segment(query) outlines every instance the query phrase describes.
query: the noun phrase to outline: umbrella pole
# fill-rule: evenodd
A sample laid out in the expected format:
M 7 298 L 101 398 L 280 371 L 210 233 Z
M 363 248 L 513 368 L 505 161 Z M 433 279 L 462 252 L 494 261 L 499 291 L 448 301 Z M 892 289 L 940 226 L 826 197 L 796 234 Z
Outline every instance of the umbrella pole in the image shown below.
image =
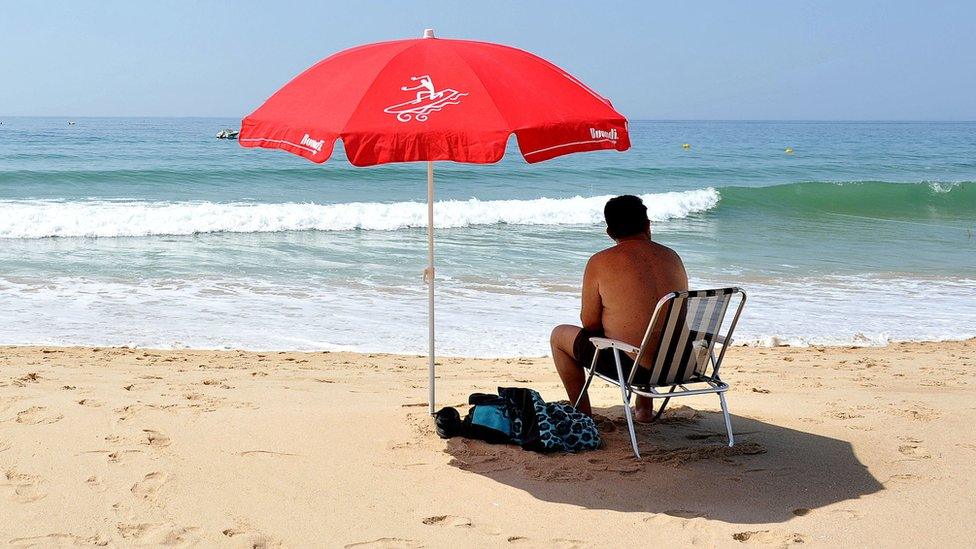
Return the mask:
M 434 186 L 433 161 L 428 161 L 427 167 L 428 201 L 428 228 L 427 232 L 428 248 L 428 264 L 425 273 L 428 286 L 428 324 L 429 352 L 428 360 L 429 380 L 429 411 L 433 416 L 435 409 L 435 334 L 434 311 L 434 297 L 435 293 L 434 281 L 435 277 L 434 262 Z

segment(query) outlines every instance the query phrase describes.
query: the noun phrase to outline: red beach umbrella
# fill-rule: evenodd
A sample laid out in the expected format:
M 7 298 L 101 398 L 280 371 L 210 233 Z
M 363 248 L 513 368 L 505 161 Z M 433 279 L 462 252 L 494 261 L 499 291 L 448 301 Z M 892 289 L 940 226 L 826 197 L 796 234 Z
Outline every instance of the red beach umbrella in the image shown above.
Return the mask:
M 469 163 L 495 163 L 503 157 L 509 136 L 515 133 L 520 151 L 527 162 L 534 163 L 571 153 L 606 149 L 627 150 L 630 145 L 626 120 L 609 101 L 554 64 L 522 50 L 498 44 L 463 40 L 436 39 L 428 28 L 421 39 L 389 41 L 355 47 L 326 58 L 293 79 L 243 120 L 238 139 L 241 146 L 282 149 L 321 164 L 331 156 L 336 139 L 341 139 L 350 162 L 357 167 L 394 162 L 426 161 L 428 165 L 428 266 L 424 273 L 428 284 L 429 324 L 429 408 L 434 412 L 434 288 L 433 161 L 445 160 Z

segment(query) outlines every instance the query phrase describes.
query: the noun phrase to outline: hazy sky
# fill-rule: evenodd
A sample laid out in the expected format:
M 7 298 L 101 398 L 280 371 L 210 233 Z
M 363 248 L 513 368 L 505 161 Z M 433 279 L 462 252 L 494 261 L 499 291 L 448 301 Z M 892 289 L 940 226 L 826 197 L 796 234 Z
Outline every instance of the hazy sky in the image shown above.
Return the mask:
M 435 27 L 438 36 L 477 39 L 508 44 L 532 51 L 567 69 L 610 99 L 628 118 L 684 119 L 976 120 L 976 1 L 869 1 L 527 2 L 344 2 L 160 1 L 36 2 L 0 0 L 0 115 L 139 116 L 244 116 L 298 72 L 331 53 L 362 43 L 420 36 L 424 27 Z

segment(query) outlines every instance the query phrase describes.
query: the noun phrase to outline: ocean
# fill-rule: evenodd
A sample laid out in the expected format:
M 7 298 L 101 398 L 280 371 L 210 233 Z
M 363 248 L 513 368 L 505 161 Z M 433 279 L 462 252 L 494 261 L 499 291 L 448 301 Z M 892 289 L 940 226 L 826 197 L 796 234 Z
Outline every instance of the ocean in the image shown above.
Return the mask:
M 976 336 L 976 123 L 633 122 L 631 151 L 578 154 L 535 165 L 525 164 L 511 141 L 506 159 L 494 165 L 436 164 L 438 352 L 463 356 L 535 356 L 548 354 L 548 332 L 557 323 L 578 323 L 579 287 L 583 265 L 591 254 L 612 244 L 603 232 L 601 207 L 609 196 L 626 193 L 642 195 L 653 221 L 653 237 L 682 255 L 694 288 L 741 285 L 750 295 L 736 334 L 739 344 L 880 345 L 891 341 L 963 339 Z M 2 118 L 0 128 L 0 344 L 77 345 L 302 350 L 345 350 L 423 354 L 426 350 L 426 290 L 421 277 L 426 259 L 426 166 L 422 162 L 355 169 L 345 161 L 340 144 L 333 158 L 321 166 L 284 152 L 241 148 L 235 141 L 215 139 L 217 130 L 238 127 L 238 119 L 78 118 Z

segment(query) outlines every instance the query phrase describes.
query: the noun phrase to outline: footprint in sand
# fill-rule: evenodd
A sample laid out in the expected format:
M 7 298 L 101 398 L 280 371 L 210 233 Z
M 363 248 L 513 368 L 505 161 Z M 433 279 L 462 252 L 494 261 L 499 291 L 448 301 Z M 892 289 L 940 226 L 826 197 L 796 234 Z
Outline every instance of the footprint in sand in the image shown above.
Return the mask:
M 143 480 L 134 483 L 130 490 L 132 494 L 141 499 L 149 500 L 154 498 L 156 494 L 167 480 L 167 474 L 160 472 L 152 472 L 145 475 Z
M 607 460 L 603 458 L 588 458 L 586 461 L 588 465 L 586 469 L 601 471 L 606 471 L 619 473 L 623 475 L 633 474 L 644 470 L 644 464 L 629 455 L 623 455 L 621 456 L 616 456 L 615 459 Z
M 482 474 L 499 472 L 511 469 L 515 467 L 514 462 L 506 459 L 500 459 L 502 456 L 482 455 L 462 455 L 456 455 L 450 460 L 449 464 L 463 470 Z
M 5 481 L 3 485 L 14 488 L 10 498 L 14 501 L 21 503 L 28 503 L 39 500 L 47 496 L 40 488 L 41 480 L 40 476 L 27 474 L 19 473 L 14 469 L 8 469 L 4 475 Z
M 692 462 L 713 459 L 725 459 L 737 456 L 762 454 L 767 450 L 760 444 L 752 442 L 744 442 L 731 447 L 724 445 L 713 445 L 693 447 L 664 448 L 658 447 L 642 448 L 641 452 L 645 463 L 656 463 L 675 467 L 679 467 Z
M 226 379 L 206 379 L 202 381 L 202 385 L 208 386 L 212 386 L 217 387 L 223 389 L 233 389 L 234 387 L 228 384 Z
M 839 411 L 833 411 L 828 413 L 827 415 L 835 419 L 846 420 L 861 418 L 865 417 L 864 416 L 853 411 L 845 411 L 841 410 Z
M 16 397 L 0 397 L 0 412 L 3 412 L 24 398 L 25 397 L 14 396 Z
M 701 418 L 701 414 L 693 408 L 683 405 L 679 405 L 667 410 L 657 422 L 664 424 L 695 424 L 700 422 Z M 626 420 L 621 418 L 624 426 L 626 426 Z
M 125 421 L 134 417 L 141 412 L 148 409 L 157 409 L 159 406 L 136 403 L 117 408 L 113 411 L 118 414 L 117 420 L 121 421 Z
M 594 474 L 584 468 L 571 466 L 553 467 L 546 466 L 538 467 L 531 467 L 525 467 L 525 473 L 529 478 L 546 482 L 582 482 L 594 479 Z
M 411 448 L 417 446 L 418 443 L 415 441 L 410 441 L 394 442 L 392 441 L 387 444 L 387 449 L 392 450 L 401 450 Z
M 852 509 L 837 509 L 830 512 L 836 514 L 840 514 L 845 516 L 850 519 L 859 519 L 864 515 L 860 512 Z
M 805 543 L 807 538 L 805 535 L 797 533 L 788 533 L 776 532 L 768 530 L 762 530 L 758 531 L 745 531 L 732 534 L 732 539 L 742 543 L 769 545 L 784 548 L 794 544 L 801 544 Z
M 179 526 L 171 523 L 121 523 L 117 526 L 120 536 L 130 545 L 159 546 L 189 546 L 197 544 L 200 540 L 194 533 L 197 528 Z
M 229 528 L 222 531 L 223 535 L 234 540 L 235 546 L 238 542 L 243 547 L 247 547 L 253 549 L 269 549 L 281 547 L 281 543 L 266 536 L 260 533 L 246 530 L 242 528 Z
M 351 543 L 344 546 L 345 549 L 361 548 L 376 549 L 418 549 L 426 546 L 424 544 L 414 540 L 400 538 L 384 537 L 375 540 Z
M 109 463 L 121 463 L 126 454 L 135 453 L 142 453 L 142 450 L 134 449 L 124 449 L 126 450 L 113 451 L 107 454 L 107 459 Z M 101 453 L 105 451 L 98 451 Z
M 269 450 L 248 450 L 239 452 L 238 455 L 243 456 L 271 455 L 278 456 L 297 456 L 298 454 L 282 452 L 273 451 Z
M 684 436 L 688 440 L 697 440 L 695 441 L 703 440 L 716 440 L 725 439 L 728 435 L 724 433 L 693 433 Z M 736 432 L 733 434 L 737 437 L 747 433 L 741 432 Z
M 560 538 L 542 541 L 536 541 L 524 536 L 510 536 L 507 540 L 509 544 L 518 545 L 528 545 L 535 546 L 558 549 L 575 549 L 587 546 L 584 542 L 577 540 Z
M 924 480 L 923 477 L 914 474 L 906 473 L 900 474 L 895 474 L 888 477 L 882 484 L 886 485 L 891 484 L 905 484 L 917 482 Z
M 45 407 L 33 406 L 18 413 L 16 417 L 16 422 L 22 424 L 30 425 L 47 424 L 53 424 L 63 419 L 63 415 Z
M 916 444 L 906 444 L 899 446 L 898 451 L 902 454 L 914 460 L 928 459 L 931 458 L 931 454 L 924 448 Z
M 892 403 L 892 407 L 885 409 L 886 413 L 903 417 L 913 421 L 920 421 L 927 422 L 939 418 L 940 414 L 934 410 L 920 403 L 910 402 L 904 402 L 900 405 Z
M 102 478 L 96 475 L 92 475 L 86 479 L 86 485 L 91 489 L 97 492 L 105 492 L 106 488 L 103 483 Z
M 37 383 L 41 377 L 35 372 L 31 372 L 15 380 L 21 382 L 21 385 L 29 383 Z
M 45 535 L 19 538 L 14 538 L 8 541 L 8 545 L 16 547 L 69 547 L 92 546 L 107 546 L 109 541 L 101 538 L 99 535 L 87 538 L 65 533 L 53 533 Z
M 450 515 L 440 515 L 438 516 L 433 516 L 423 519 L 423 524 L 432 526 L 453 527 L 472 527 L 472 520 L 466 517 Z
M 142 443 L 146 444 L 155 449 L 165 448 L 171 444 L 171 439 L 162 432 L 150 429 L 144 429 L 143 432 L 147 439 Z

